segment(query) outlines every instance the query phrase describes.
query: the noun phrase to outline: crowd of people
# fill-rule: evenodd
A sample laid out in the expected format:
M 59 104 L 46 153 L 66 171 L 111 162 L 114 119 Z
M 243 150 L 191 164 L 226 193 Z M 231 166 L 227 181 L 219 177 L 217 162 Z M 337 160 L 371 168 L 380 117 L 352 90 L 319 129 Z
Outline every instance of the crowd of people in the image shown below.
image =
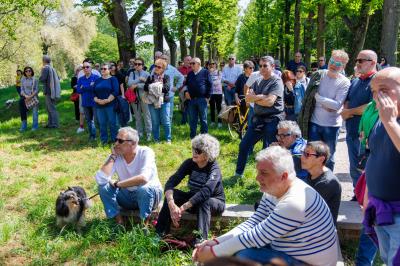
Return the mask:
M 122 209 L 139 209 L 140 219 L 148 225 L 151 213 L 162 200 L 163 190 L 158 177 L 155 155 L 151 148 L 139 145 L 140 138 L 160 142 L 160 124 L 164 130 L 164 139 L 169 145 L 172 140 L 174 96 L 179 95 L 182 123 L 189 122 L 192 154 L 167 181 L 164 188 L 164 200 L 155 230 L 161 236 L 168 234 L 171 226 L 178 227 L 184 210 L 197 214 L 197 228 L 200 233 L 193 255 L 194 261 L 205 262 L 221 256 L 235 256 L 266 264 L 277 258 L 288 265 L 336 265 L 338 253 L 338 241 L 335 227 L 340 205 L 342 188 L 338 179 L 334 174 L 336 148 L 340 127 L 345 123 L 351 177 L 355 191 L 354 200 L 359 202 L 365 214 L 355 265 L 372 265 L 378 245 L 381 257 L 387 265 L 398 265 L 400 261 L 400 195 L 397 191 L 400 181 L 397 175 L 400 171 L 400 69 L 388 66 L 383 56 L 379 65 L 377 53 L 371 50 L 364 50 L 357 54 L 355 71 L 349 80 L 344 71 L 350 57 L 344 50 L 333 50 L 327 63 L 322 56 L 309 72 L 302 60 L 302 54 L 298 51 L 285 70 L 281 70 L 279 61 L 270 56 L 244 61 L 243 68 L 237 64 L 235 55 L 229 55 L 227 65 L 211 61 L 204 65 L 199 58 L 186 56 L 178 69 L 170 64 L 168 56 L 160 52 L 155 52 L 155 62 L 147 69 L 142 58 L 131 58 L 129 70 L 124 70 L 122 62 L 97 64 L 86 58 L 77 69 L 71 83 L 78 96 L 75 100 L 76 119 L 81 121 L 77 133 L 84 132 L 82 123 L 86 120 L 90 141 L 96 139 L 96 120 L 100 130 L 100 139 L 103 144 L 112 143 L 111 153 L 95 177 L 107 217 L 123 225 Z M 217 161 L 220 149 L 218 139 L 208 134 L 208 105 L 211 113 L 211 126 L 223 126 L 216 116 L 224 105 L 239 105 L 242 112 L 248 112 L 248 128 L 239 145 L 235 176 L 242 179 L 248 159 L 258 141 L 263 140 L 263 148 L 256 156 L 257 181 L 263 194 L 252 217 L 222 236 L 208 241 L 211 216 L 222 213 L 226 207 L 222 176 L 234 173 L 222 173 Z M 43 85 L 48 115 L 47 128 L 58 128 L 59 124 L 56 102 L 60 95 L 59 79 L 48 56 L 44 56 L 42 69 L 39 80 Z M 29 109 L 33 112 L 33 130 L 38 129 L 37 106 L 38 84 L 31 67 L 25 67 L 19 85 L 22 132 L 27 128 L 26 117 Z M 176 188 L 187 175 L 188 192 Z M 136 129 L 129 127 L 132 109 Z M 118 175 L 117 181 L 113 181 L 114 172 Z M 196 134 L 200 123 L 200 135 Z

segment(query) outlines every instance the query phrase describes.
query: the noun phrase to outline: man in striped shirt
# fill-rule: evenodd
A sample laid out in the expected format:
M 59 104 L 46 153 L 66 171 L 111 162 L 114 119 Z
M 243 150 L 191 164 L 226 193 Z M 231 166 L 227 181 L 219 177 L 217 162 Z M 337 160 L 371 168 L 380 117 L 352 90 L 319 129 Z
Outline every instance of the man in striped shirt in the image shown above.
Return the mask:
M 227 233 L 215 239 L 206 241 L 198 245 L 193 254 L 193 260 L 201 262 L 207 261 L 215 257 L 234 255 L 238 257 L 253 260 L 265 265 L 276 259 L 285 261 L 289 265 L 299 265 L 306 264 L 327 266 L 336 265 L 338 252 L 336 232 L 331 214 L 327 205 L 318 193 L 312 188 L 296 177 L 292 157 L 289 151 L 278 146 L 273 146 L 259 152 L 256 157 L 257 165 L 257 180 L 260 185 L 260 190 L 264 193 L 259 206 L 253 216 Z

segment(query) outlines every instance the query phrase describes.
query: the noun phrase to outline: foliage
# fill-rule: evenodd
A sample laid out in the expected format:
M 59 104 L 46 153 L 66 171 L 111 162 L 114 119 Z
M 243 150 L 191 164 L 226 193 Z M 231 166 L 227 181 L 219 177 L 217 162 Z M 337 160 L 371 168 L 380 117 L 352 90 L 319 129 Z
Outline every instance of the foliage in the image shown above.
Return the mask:
M 117 42 L 116 38 L 110 36 L 102 33 L 98 33 L 97 35 L 92 41 L 89 46 L 89 50 L 85 53 L 85 57 L 89 57 L 90 58 L 95 62 L 104 62 L 112 60 L 115 61 L 119 58 Z

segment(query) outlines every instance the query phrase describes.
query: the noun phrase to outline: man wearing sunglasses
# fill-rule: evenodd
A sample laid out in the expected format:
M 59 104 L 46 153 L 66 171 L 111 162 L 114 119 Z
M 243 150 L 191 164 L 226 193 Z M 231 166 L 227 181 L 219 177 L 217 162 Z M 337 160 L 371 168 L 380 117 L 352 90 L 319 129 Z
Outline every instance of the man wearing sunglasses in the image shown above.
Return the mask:
M 95 178 L 98 185 L 99 194 L 103 203 L 107 218 L 114 219 L 117 224 L 124 224 L 124 219 L 120 213 L 121 208 L 129 210 L 139 210 L 140 219 L 147 224 L 148 218 L 154 208 L 157 207 L 162 195 L 162 187 L 158 175 L 155 159 L 155 155 L 152 149 L 148 147 L 138 145 L 139 139 L 138 132 L 134 129 L 130 127 L 122 127 L 119 131 L 114 145 L 108 158 L 101 168 L 96 174 Z M 115 173 L 118 175 L 118 180 L 113 182 L 112 178 Z
M 239 66 L 235 65 L 236 60 L 236 56 L 234 55 L 230 55 L 228 59 L 228 65 L 223 68 L 222 73 L 222 82 L 224 95 L 225 99 L 225 103 L 229 106 L 230 105 L 235 105 L 235 96 L 234 98 L 235 90 L 235 83 L 238 78 L 242 73 L 242 68 Z
M 299 114 L 299 125 L 302 130 L 303 137 L 310 141 L 315 141 L 320 140 L 326 143 L 329 147 L 331 154 L 326 166 L 333 171 L 335 162 L 334 158 L 339 130 L 342 124 L 342 118 L 340 114 L 350 86 L 350 82 L 345 76 L 341 74 L 349 59 L 347 53 L 342 50 L 334 50 L 329 61 L 328 70 L 319 70 L 313 74 L 305 94 L 302 108 Z
M 308 171 L 309 175 L 306 177 L 305 182 L 316 190 L 320 194 L 327 204 L 330 210 L 335 226 L 337 220 L 341 199 L 342 188 L 338 179 L 329 168 L 328 169 L 325 165 L 330 155 L 329 148 L 326 144 L 321 141 L 308 142 L 301 156 L 301 165 L 303 169 Z

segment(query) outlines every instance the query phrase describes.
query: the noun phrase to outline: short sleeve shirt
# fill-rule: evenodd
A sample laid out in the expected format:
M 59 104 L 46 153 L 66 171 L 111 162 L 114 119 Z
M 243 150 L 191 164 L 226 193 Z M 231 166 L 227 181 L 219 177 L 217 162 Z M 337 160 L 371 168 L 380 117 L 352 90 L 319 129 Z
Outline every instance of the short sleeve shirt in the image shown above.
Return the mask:
M 262 94 L 265 95 L 273 95 L 278 96 L 273 106 L 269 107 L 262 106 L 255 103 L 254 107 L 254 111 L 256 116 L 266 117 L 268 116 L 275 117 L 279 117 L 282 115 L 284 108 L 283 97 L 283 93 L 284 89 L 282 79 L 274 75 L 272 75 L 269 79 L 265 80 L 262 77 L 254 83 L 252 87 L 256 95 Z

